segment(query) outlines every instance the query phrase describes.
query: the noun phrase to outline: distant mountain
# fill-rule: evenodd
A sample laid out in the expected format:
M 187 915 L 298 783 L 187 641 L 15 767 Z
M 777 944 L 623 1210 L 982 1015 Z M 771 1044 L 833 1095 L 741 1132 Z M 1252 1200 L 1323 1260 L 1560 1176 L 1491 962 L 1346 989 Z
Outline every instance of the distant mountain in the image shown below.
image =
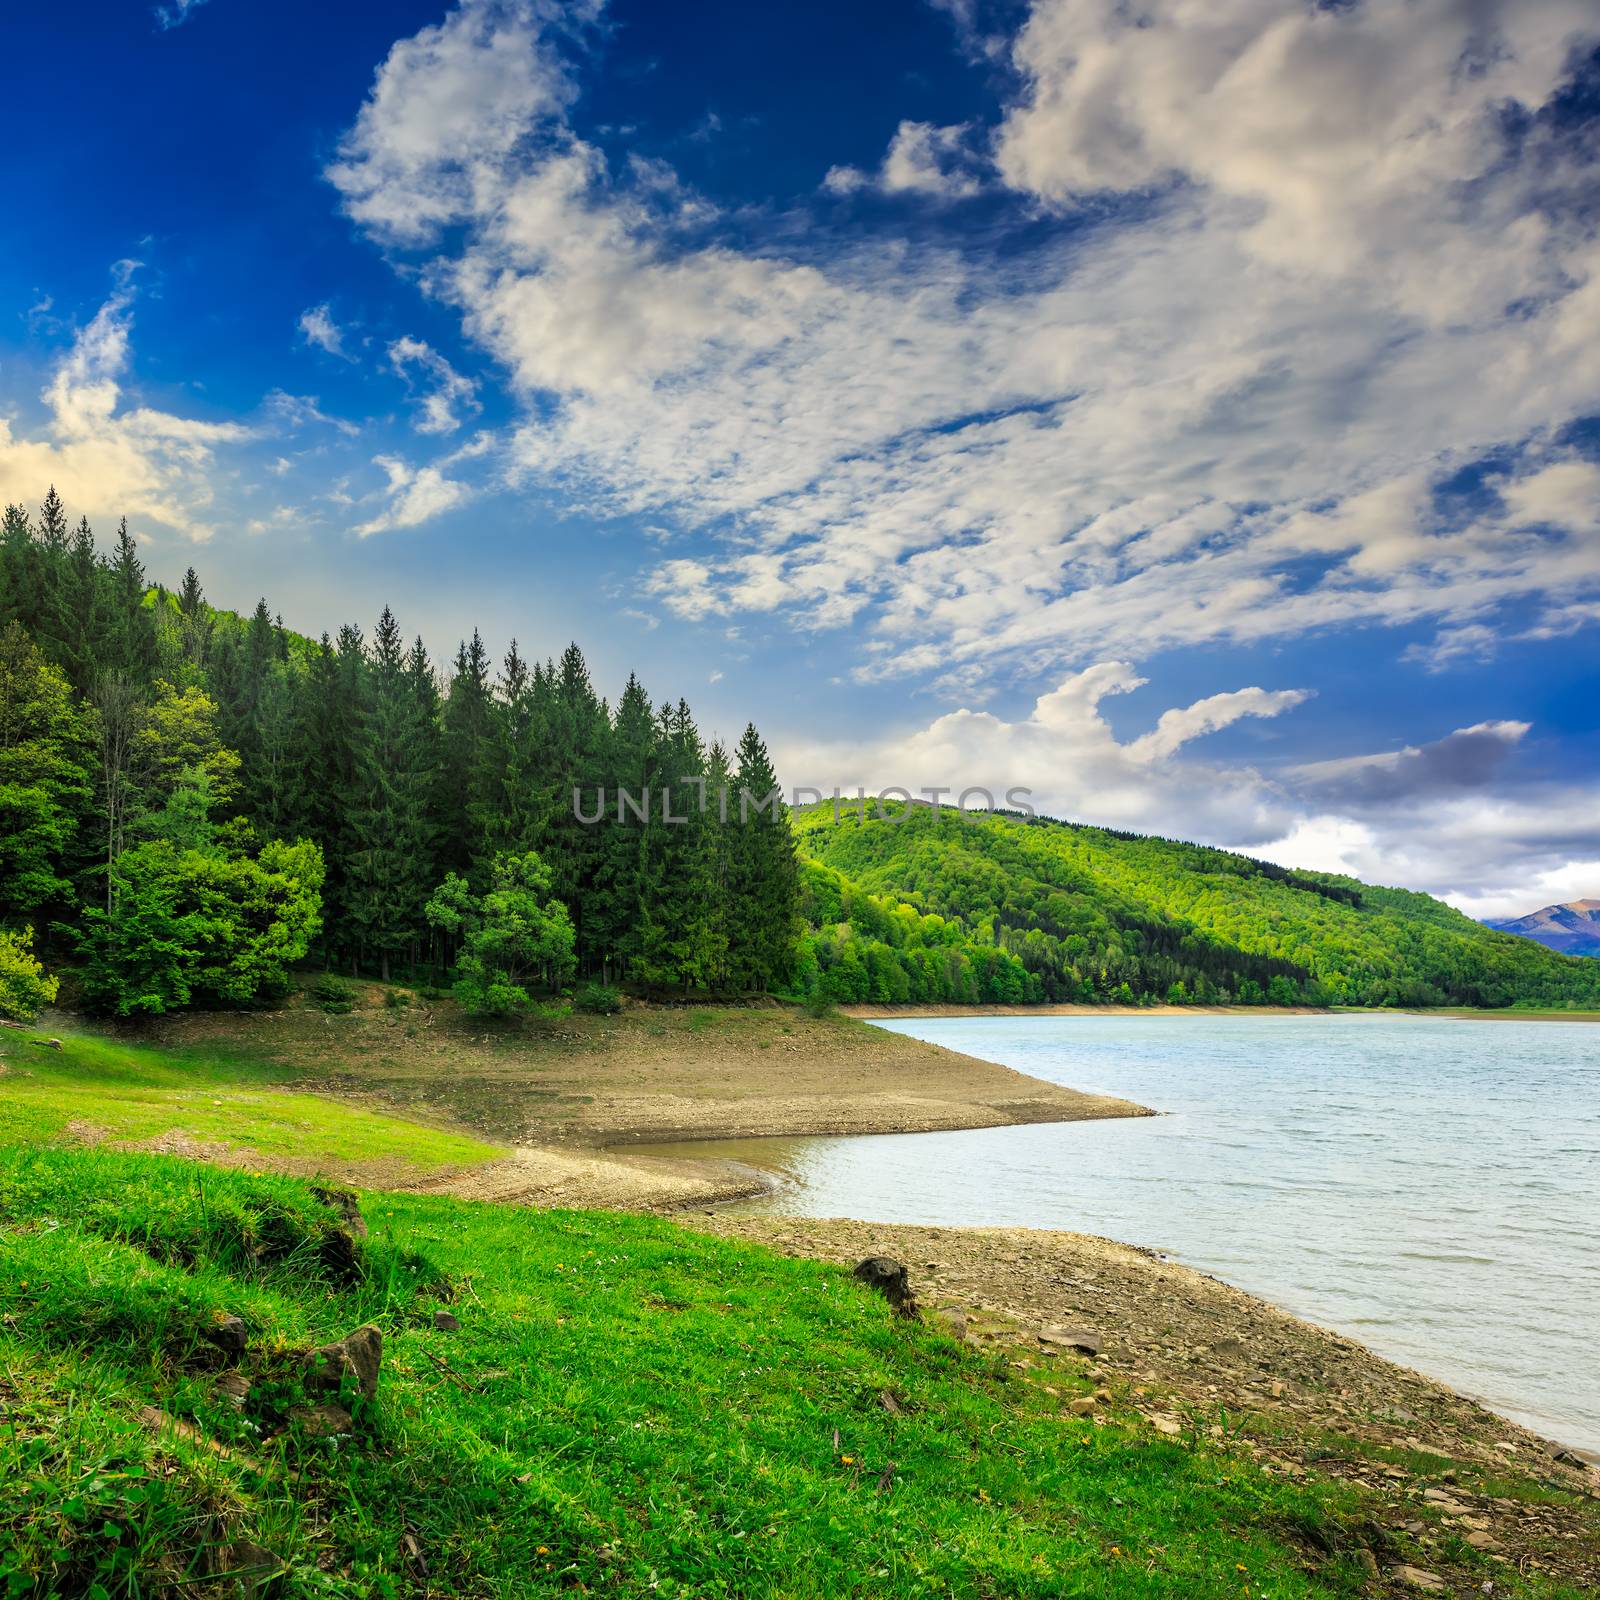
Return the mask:
M 1486 926 L 1530 939 L 1564 954 L 1600 957 L 1600 899 L 1589 898 L 1545 907 L 1519 918 L 1487 921 Z

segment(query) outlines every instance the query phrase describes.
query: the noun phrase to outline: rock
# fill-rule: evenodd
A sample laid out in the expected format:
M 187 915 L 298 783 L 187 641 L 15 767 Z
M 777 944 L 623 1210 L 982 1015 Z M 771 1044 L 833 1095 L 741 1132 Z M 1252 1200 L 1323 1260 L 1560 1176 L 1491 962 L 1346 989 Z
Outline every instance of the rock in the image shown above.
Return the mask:
M 381 1358 L 382 1336 L 377 1328 L 369 1324 L 355 1330 L 344 1338 L 310 1352 L 305 1359 L 304 1382 L 308 1393 L 341 1393 L 347 1379 L 352 1381 L 361 1399 L 371 1401 L 376 1395 Z
M 430 1321 L 433 1328 L 440 1331 L 459 1331 L 461 1327 L 459 1319 L 453 1314 L 447 1311 L 437 1310 L 432 1313 Z
M 237 1409 L 243 1409 L 251 1388 L 251 1380 L 240 1373 L 226 1373 L 217 1379 L 216 1390 Z
M 203 1338 L 218 1349 L 230 1360 L 237 1360 L 245 1354 L 248 1337 L 248 1330 L 243 1320 L 238 1315 L 217 1313 L 212 1321 L 201 1330 Z
M 282 1560 L 272 1552 L 250 1540 L 240 1539 L 232 1542 L 220 1552 L 221 1570 L 212 1576 L 228 1578 L 230 1593 L 262 1600 L 278 1592 L 285 1569 Z
M 965 1340 L 968 1336 L 968 1319 L 965 1312 L 954 1308 L 940 1309 L 937 1315 L 944 1321 L 951 1336 L 958 1340 Z
M 1378 1563 L 1373 1551 L 1365 1547 L 1360 1547 L 1355 1552 L 1357 1561 L 1366 1577 L 1371 1581 L 1378 1581 L 1380 1577 L 1380 1571 Z
M 1424 1592 L 1443 1592 L 1446 1588 L 1445 1581 L 1436 1574 L 1408 1565 L 1402 1565 L 1390 1569 L 1389 1577 L 1407 1587 Z
M 884 1296 L 900 1315 L 912 1318 L 918 1317 L 920 1312 L 911 1290 L 907 1270 L 904 1265 L 886 1256 L 872 1256 L 861 1261 L 854 1269 L 854 1276 Z
M 1040 1330 L 1037 1336 L 1040 1343 L 1052 1347 L 1071 1349 L 1090 1356 L 1099 1356 L 1102 1346 L 1099 1336 L 1092 1330 L 1081 1327 L 1050 1326 Z
M 1067 1409 L 1071 1414 L 1079 1416 L 1086 1416 L 1094 1413 L 1097 1408 L 1097 1401 L 1092 1397 L 1085 1396 L 1076 1398 L 1068 1402 Z
M 1465 1542 L 1473 1548 L 1481 1551 L 1496 1550 L 1503 1548 L 1502 1544 L 1490 1533 L 1484 1530 L 1471 1530 L 1465 1536 Z
M 290 1419 L 307 1437 L 316 1438 L 337 1436 L 352 1433 L 354 1426 L 353 1419 L 346 1409 L 336 1404 L 326 1403 L 313 1406 L 293 1408 L 289 1413 Z
M 347 1229 L 356 1240 L 368 1238 L 368 1229 L 360 1210 L 356 1195 L 351 1190 L 312 1186 L 310 1191 L 317 1200 L 339 1213 Z
M 1580 1469 L 1588 1469 L 1590 1464 L 1569 1449 L 1561 1448 L 1554 1451 L 1553 1458 L 1557 1463 Z

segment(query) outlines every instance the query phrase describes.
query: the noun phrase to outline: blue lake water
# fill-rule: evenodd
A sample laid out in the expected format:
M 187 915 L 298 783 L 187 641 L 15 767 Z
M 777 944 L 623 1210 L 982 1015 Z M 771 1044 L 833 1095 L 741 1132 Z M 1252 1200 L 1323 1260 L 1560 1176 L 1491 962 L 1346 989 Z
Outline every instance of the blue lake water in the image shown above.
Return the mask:
M 1227 1017 L 1122 1016 L 921 1018 L 882 1025 L 1069 1086 L 1124 1096 L 1167 1113 L 1160 1118 L 877 1137 L 771 1141 L 772 1163 L 793 1181 L 759 1207 L 792 1213 L 939 1224 L 1059 1227 L 1157 1248 L 1436 1377 L 1549 1436 L 1594 1453 L 1600 1440 L 1600 1024 L 1388 1016 Z

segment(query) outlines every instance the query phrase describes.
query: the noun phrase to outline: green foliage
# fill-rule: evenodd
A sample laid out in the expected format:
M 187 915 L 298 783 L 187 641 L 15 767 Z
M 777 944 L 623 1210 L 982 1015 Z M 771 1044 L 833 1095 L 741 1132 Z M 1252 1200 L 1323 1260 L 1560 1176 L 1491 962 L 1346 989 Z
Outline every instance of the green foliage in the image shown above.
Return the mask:
M 460 939 L 455 995 L 468 1010 L 479 1014 L 508 1016 L 528 1012 L 534 1003 L 528 987 L 531 982 L 547 990 L 559 987 L 575 970 L 574 931 L 566 907 L 551 895 L 553 874 L 535 851 L 495 856 L 488 893 L 476 896 L 457 874 L 449 874 L 425 908 L 430 923 Z
M 354 1282 L 324 1271 L 319 1242 L 339 1219 L 301 1184 L 149 1157 L 63 1151 L 0 1153 L 0 1354 L 10 1426 L 0 1430 L 1 1568 L 30 1574 L 36 1593 L 131 1596 L 184 1587 L 229 1564 L 228 1546 L 245 1539 L 269 1552 L 281 1595 L 346 1600 L 414 1593 L 421 1551 L 431 1592 L 446 1595 L 880 1596 L 1237 1600 L 1241 1583 L 1282 1600 L 1354 1595 L 1362 1578 L 1345 1550 L 1364 1507 L 1340 1487 L 1273 1478 L 1228 1444 L 1162 1438 L 1130 1411 L 1066 1418 L 1056 1391 L 1085 1387 L 1072 1361 L 1045 1359 L 1029 1374 L 900 1318 L 841 1269 L 684 1231 L 665 1219 L 487 1207 L 398 1194 L 364 1202 L 373 1231 Z M 294 1354 L 369 1320 L 385 1337 L 378 1398 L 349 1439 L 316 1443 L 283 1422 L 294 1397 Z M 222 1313 L 244 1320 L 251 1391 L 241 1411 L 220 1396 L 204 1331 Z M 471 1276 L 458 1334 L 434 1331 L 427 1315 L 447 1285 Z M 139 1428 L 142 1406 L 183 1418 L 200 1438 Z
M 801 992 L 855 1001 L 1078 1001 L 1269 1004 L 1594 1006 L 1600 1003 L 1600 962 L 1561 956 L 1527 940 L 1496 933 L 1424 894 L 1368 886 L 1334 875 L 1295 871 L 1212 848 L 1037 818 L 981 817 L 890 805 L 888 818 L 833 817 L 831 806 L 813 807 L 796 818 L 809 934 L 802 948 Z
M 596 1015 L 612 1015 L 621 1011 L 623 1004 L 621 992 L 613 986 L 599 983 L 589 983 L 580 987 L 574 995 L 572 1003 L 574 1009 L 580 1012 Z
M 21 1021 L 32 1021 L 45 1006 L 53 1003 L 58 993 L 59 980 L 46 975 L 42 963 L 32 954 L 33 929 L 29 927 L 17 932 L 0 931 L 0 1017 Z
M 19 918 L 70 897 L 70 887 L 63 870 L 89 797 L 89 720 L 74 698 L 65 676 L 48 662 L 16 621 L 0 629 L 0 920 Z
M 352 984 L 331 974 L 323 974 L 311 987 L 311 997 L 323 1011 L 332 1014 L 348 1014 L 354 1009 L 356 992 Z
M 107 557 L 51 490 L 35 522 L 20 506 L 7 508 L 0 530 L 0 620 L 18 624 L 0 660 L 0 923 L 30 916 L 42 926 L 75 929 L 76 899 L 116 914 L 117 864 L 128 849 L 161 839 L 187 850 L 208 816 L 235 854 L 252 854 L 250 839 L 310 839 L 324 859 L 320 957 L 345 971 L 436 977 L 457 962 L 460 938 L 424 915 L 430 888 L 453 872 L 478 895 L 489 883 L 496 857 L 536 851 L 552 873 L 551 896 L 568 909 L 577 972 L 600 981 L 682 993 L 759 992 L 788 978 L 797 934 L 793 849 L 783 822 L 768 815 L 748 835 L 723 825 L 717 798 L 745 781 L 763 796 L 772 770 L 753 728 L 741 743 L 738 770 L 718 745 L 705 746 L 685 702 L 655 704 L 634 680 L 613 712 L 597 691 L 575 644 L 553 659 L 526 661 L 513 642 L 497 677 L 478 634 L 458 650 L 447 690 L 419 642 L 406 649 L 395 618 L 386 610 L 369 642 L 353 624 L 315 642 L 287 630 L 262 599 L 248 616 L 211 606 L 192 567 L 177 590 L 150 589 L 125 523 Z M 615 796 L 626 785 L 643 813 L 591 827 L 573 817 L 573 793 Z M 209 786 L 204 806 L 186 792 L 187 818 L 167 808 L 190 781 Z
M 151 823 L 155 837 L 119 855 L 111 871 L 111 907 L 86 910 L 78 938 L 86 1002 L 94 1009 L 116 1015 L 159 1014 L 197 1002 L 244 1004 L 287 991 L 287 968 L 306 954 L 320 924 L 321 851 L 309 841 L 267 841 L 253 857 L 216 841 L 202 804 L 207 780 L 202 778 L 180 789 Z

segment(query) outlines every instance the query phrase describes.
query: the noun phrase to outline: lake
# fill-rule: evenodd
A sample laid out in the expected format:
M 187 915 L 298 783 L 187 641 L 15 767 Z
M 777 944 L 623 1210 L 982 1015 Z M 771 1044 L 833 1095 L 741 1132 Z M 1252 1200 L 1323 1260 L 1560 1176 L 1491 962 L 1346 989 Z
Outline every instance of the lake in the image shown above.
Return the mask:
M 880 1024 L 1053 1082 L 1127 1097 L 1164 1112 L 1160 1118 L 922 1134 L 705 1143 L 692 1149 L 758 1161 L 784 1177 L 778 1192 L 746 1209 L 944 1225 L 1012 1225 L 1070 1229 L 1157 1248 L 1435 1377 L 1553 1438 L 1593 1453 L 1600 1448 L 1600 1024 L 1409 1016 L 1120 1016 L 921 1018 Z

